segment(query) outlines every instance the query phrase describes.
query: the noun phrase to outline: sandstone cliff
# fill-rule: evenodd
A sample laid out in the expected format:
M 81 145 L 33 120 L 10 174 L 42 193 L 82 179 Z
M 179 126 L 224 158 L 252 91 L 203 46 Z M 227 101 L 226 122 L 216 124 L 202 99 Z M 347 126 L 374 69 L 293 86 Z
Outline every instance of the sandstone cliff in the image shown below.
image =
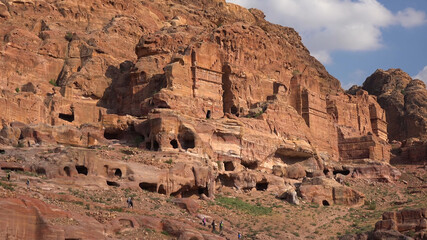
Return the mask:
M 338 80 L 331 76 L 303 45 L 300 36 L 292 28 L 275 25 L 266 21 L 262 12 L 255 9 L 248 9 L 220 0 L 204 0 L 196 2 L 187 0 L 117 1 L 94 0 L 83 2 L 48 0 L 0 1 L 0 117 L 2 121 L 0 166 L 2 171 L 32 172 L 52 181 L 60 195 L 66 186 L 92 190 L 134 191 L 143 196 L 147 193 L 176 198 L 198 197 L 211 202 L 217 192 L 258 193 L 268 192 L 296 202 L 297 195 L 305 202 L 327 206 L 331 205 L 362 206 L 365 199 L 364 194 L 340 183 L 354 179 L 378 182 L 393 182 L 400 178 L 400 172 L 390 165 L 390 149 L 386 113 L 367 91 L 359 89 L 352 95 L 344 93 Z M 142 226 L 166 232 L 180 239 L 221 239 L 194 229 L 194 219 L 181 224 L 178 217 L 173 220 L 129 218 L 108 217 L 109 226 L 99 219 L 106 229 Z M 27 235 L 18 237 L 29 239 L 43 228 L 36 223 L 16 228 L 6 228 L 7 232 L 29 229 Z M 26 208 L 9 191 L 4 206 L 15 205 L 18 212 L 36 213 Z M 185 200 L 173 200 L 174 204 L 185 208 L 194 216 L 198 205 Z M 417 98 L 407 97 L 408 110 L 416 116 L 424 111 L 423 107 L 416 108 Z M 420 92 L 420 83 L 416 81 L 407 85 L 407 92 Z M 52 228 L 67 238 L 67 228 Z M 47 181 L 38 179 L 41 192 Z M 101 227 L 95 223 L 96 234 L 101 234 Z M 235 234 L 234 230 L 226 233 L 225 238 Z M 26 222 L 26 218 L 18 217 L 16 221 Z M 104 237 L 116 234 L 106 231 Z M 59 196 L 48 199 L 64 199 Z

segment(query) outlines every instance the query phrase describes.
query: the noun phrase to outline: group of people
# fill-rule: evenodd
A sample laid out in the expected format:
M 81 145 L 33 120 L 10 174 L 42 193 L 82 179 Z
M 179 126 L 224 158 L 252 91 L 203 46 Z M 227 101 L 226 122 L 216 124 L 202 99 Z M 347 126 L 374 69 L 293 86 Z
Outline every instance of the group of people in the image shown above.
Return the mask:
M 27 188 L 28 190 L 30 187 L 30 180 L 27 178 L 26 182 Z M 6 176 L 8 181 L 10 181 L 10 176 L 11 178 L 10 171 L 9 173 L 8 171 Z
M 212 232 L 216 232 L 216 227 L 217 225 L 215 221 L 216 220 L 212 220 L 212 223 L 210 224 L 212 228 Z M 219 224 L 219 233 L 222 233 L 224 225 L 223 221 L 221 220 Z M 205 217 L 203 217 L 202 222 L 203 226 L 206 226 L 207 225 L 207 221 Z M 240 232 L 238 234 L 238 239 L 241 239 L 242 236 Z

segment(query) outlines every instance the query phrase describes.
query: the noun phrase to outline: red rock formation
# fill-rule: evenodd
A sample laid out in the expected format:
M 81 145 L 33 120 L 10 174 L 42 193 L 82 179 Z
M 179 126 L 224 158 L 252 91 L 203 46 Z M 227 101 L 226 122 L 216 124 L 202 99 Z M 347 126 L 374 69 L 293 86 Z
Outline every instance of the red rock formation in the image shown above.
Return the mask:
M 386 230 L 392 230 L 400 232 L 405 232 L 411 230 L 418 232 L 427 229 L 427 215 L 426 209 L 416 209 L 412 210 L 403 210 L 396 212 L 385 212 L 382 216 L 382 220 L 376 223 L 375 227 L 375 231 Z
M 378 102 L 386 111 L 388 122 L 388 132 L 391 140 L 396 140 L 401 141 L 413 137 L 424 139 L 427 133 L 427 126 L 426 122 L 427 116 L 427 92 L 425 84 L 419 80 L 412 80 L 408 74 L 399 69 L 390 69 L 386 71 L 382 70 L 378 70 L 373 74 L 367 78 L 363 85 L 363 89 L 367 90 L 371 94 L 378 96 Z
M 69 239 L 73 238 L 96 239 L 101 239 L 105 238 L 104 233 L 104 229 L 102 225 L 93 219 L 84 216 L 80 216 L 67 212 L 55 209 L 41 201 L 36 199 L 25 197 L 7 198 L 0 199 L 0 207 L 2 210 L 0 213 L 0 238 L 5 239 Z M 73 224 L 72 221 L 82 222 L 82 224 Z M 62 220 L 63 223 L 59 224 L 56 220 Z M 71 220 L 71 224 L 67 223 Z

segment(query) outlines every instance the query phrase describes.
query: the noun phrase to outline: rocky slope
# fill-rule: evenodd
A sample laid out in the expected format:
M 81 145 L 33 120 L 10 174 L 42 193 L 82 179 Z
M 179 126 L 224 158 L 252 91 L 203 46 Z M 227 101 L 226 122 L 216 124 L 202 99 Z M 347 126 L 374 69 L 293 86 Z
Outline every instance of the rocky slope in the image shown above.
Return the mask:
M 407 189 L 399 180 L 403 173 L 389 164 L 391 147 L 388 143 L 387 114 L 367 91 L 358 88 L 353 95 L 344 93 L 338 80 L 331 76 L 319 62 L 311 56 L 294 29 L 272 24 L 264 20 L 264 13 L 255 9 L 247 9 L 219 0 L 188 1 L 184 0 L 118 1 L 94 0 L 83 2 L 48 0 L 2 1 L 0 5 L 0 116 L 2 123 L 0 134 L 0 157 L 2 196 L 1 207 L 9 210 L 0 217 L 0 236 L 4 238 L 33 239 L 127 239 L 131 238 L 154 239 L 235 239 L 239 231 L 250 239 L 263 239 L 307 237 L 321 232 L 320 239 L 341 234 L 327 214 L 330 206 L 335 217 L 343 217 L 349 207 L 361 209 L 370 207 L 365 201 L 376 200 L 363 186 L 369 183 L 387 188 L 397 184 L 400 193 Z M 307 207 L 320 208 L 317 221 L 329 221 L 332 227 L 311 225 L 307 221 L 291 220 Z M 205 217 L 208 221 L 224 219 L 228 228 L 222 232 L 211 231 L 198 223 Z M 413 199 L 403 194 L 398 199 L 411 202 L 413 207 L 423 206 L 424 189 L 419 191 Z M 425 112 L 425 107 L 417 105 L 418 98 L 408 97 L 408 112 L 416 114 Z M 122 205 L 129 196 L 139 203 L 133 209 L 125 210 Z M 281 224 L 272 224 L 266 232 L 263 225 L 284 220 L 296 224 L 289 228 Z M 417 81 L 408 83 L 407 92 L 422 92 Z M 384 196 L 386 202 L 391 203 L 398 198 Z M 32 183 L 25 187 L 26 177 Z M 421 173 L 418 181 L 425 181 Z M 308 234 L 300 229 L 310 229 Z
M 386 71 L 382 70 L 378 70 L 373 74 L 367 78 L 363 85 L 363 89 L 376 96 L 381 107 L 386 110 L 388 126 L 388 131 L 390 140 L 395 140 L 403 143 L 396 142 L 394 145 L 396 157 L 395 158 L 396 161 L 421 161 L 427 159 L 427 91 L 425 83 L 417 79 L 413 79 L 406 73 L 399 69 L 390 69 Z

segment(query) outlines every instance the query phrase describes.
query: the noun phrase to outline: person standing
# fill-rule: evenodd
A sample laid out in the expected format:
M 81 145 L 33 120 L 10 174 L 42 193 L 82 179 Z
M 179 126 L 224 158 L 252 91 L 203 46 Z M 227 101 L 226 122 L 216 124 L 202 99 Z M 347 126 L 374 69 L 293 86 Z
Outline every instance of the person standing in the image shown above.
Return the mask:
M 238 239 L 241 239 L 242 236 L 240 232 L 238 234 Z
M 212 232 L 215 232 L 216 231 L 216 227 L 215 220 L 213 220 L 211 226 L 212 224 Z
M 130 197 L 127 199 L 128 207 L 129 208 L 133 208 L 133 204 L 132 197 Z
M 223 222 L 221 219 L 219 226 L 220 233 L 222 233 L 223 227 Z
M 202 222 L 203 226 L 206 226 L 206 219 L 207 218 L 203 217 Z
M 10 181 L 10 172 L 8 172 L 7 175 L 7 180 Z

